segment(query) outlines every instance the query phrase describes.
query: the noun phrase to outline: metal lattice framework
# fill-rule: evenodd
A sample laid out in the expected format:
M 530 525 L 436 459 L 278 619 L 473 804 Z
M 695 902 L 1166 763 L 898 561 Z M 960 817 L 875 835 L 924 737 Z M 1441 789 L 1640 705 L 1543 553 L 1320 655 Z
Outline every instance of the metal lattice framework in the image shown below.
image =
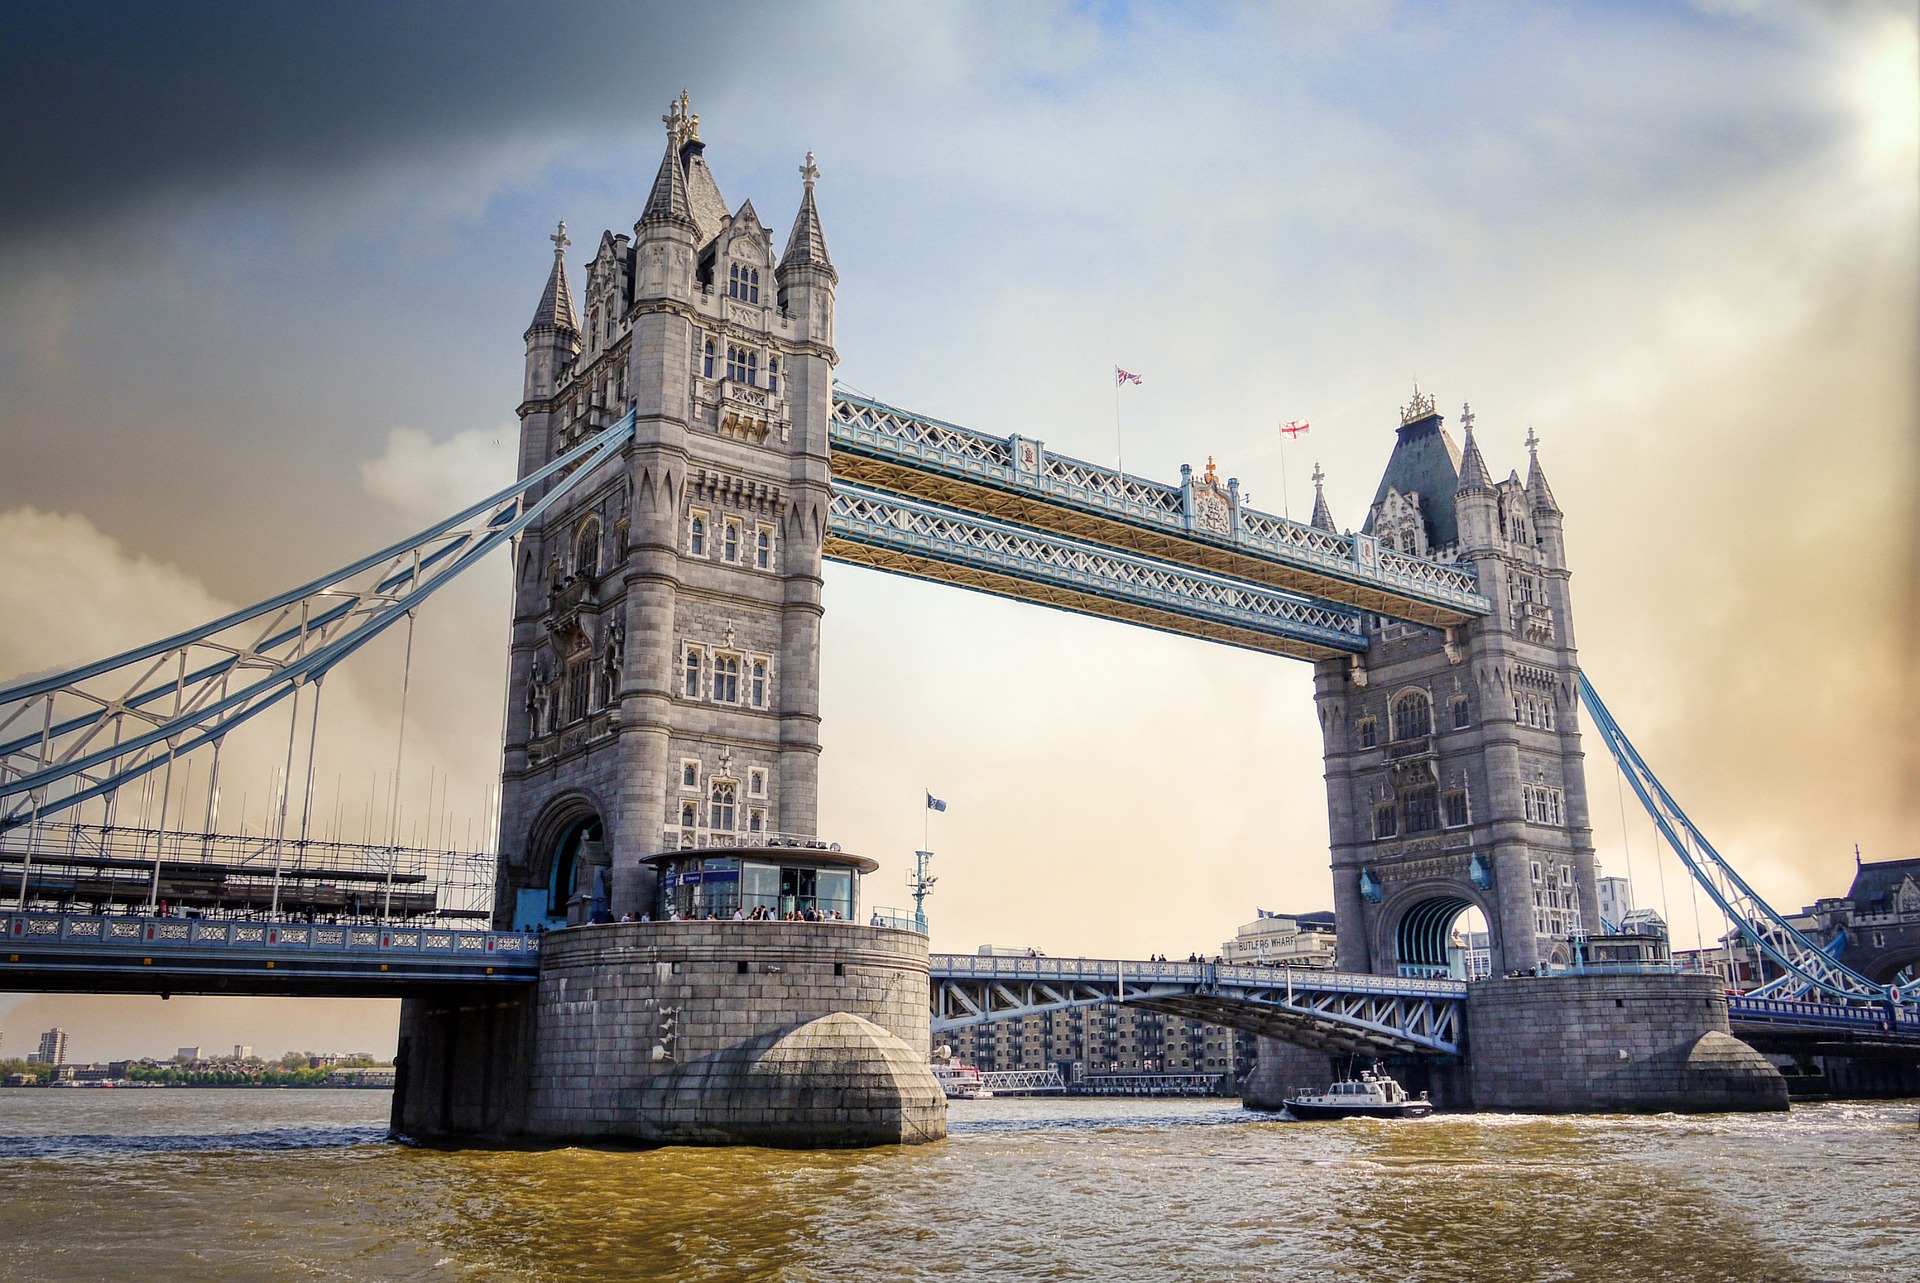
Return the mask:
M 935 955 L 930 960 L 932 1032 L 937 1035 L 963 1027 L 1119 1001 L 1329 1051 L 1379 1056 L 1397 1054 L 1460 1055 L 1465 983 L 1317 970 L 1215 964 Z
M 1224 579 L 1180 566 L 1101 549 L 1075 539 L 1035 531 L 841 482 L 833 490 L 826 555 L 834 560 L 863 565 L 1222 642 L 1309 659 L 1364 652 L 1367 642 L 1359 612 L 1310 601 L 1254 583 Z
M 1343 536 L 1232 503 L 1224 529 L 1208 529 L 1193 501 L 1194 482 L 1178 486 L 1145 480 L 1100 465 L 1050 454 L 1040 442 L 1017 436 L 999 438 L 836 390 L 828 432 L 836 483 L 856 483 L 1080 541 L 1418 623 L 1444 627 L 1490 612 L 1470 567 L 1387 553 L 1366 535 Z
M 332 668 L 409 614 L 447 582 L 518 534 L 632 437 L 631 414 L 522 480 L 430 528 L 324 577 L 194 629 L 82 667 L 0 688 L 0 831 L 34 823 L 101 797 L 197 748 L 219 745 L 227 733 L 326 675 Z
M 1584 674 L 1579 675 L 1579 693 L 1614 760 L 1669 847 L 1742 935 L 1785 972 L 1786 983 L 1770 989 L 1769 997 L 1793 999 L 1822 996 L 1849 1003 L 1915 1002 L 1915 995 L 1903 995 L 1852 970 L 1798 930 L 1754 892 L 1671 797 L 1616 722 Z

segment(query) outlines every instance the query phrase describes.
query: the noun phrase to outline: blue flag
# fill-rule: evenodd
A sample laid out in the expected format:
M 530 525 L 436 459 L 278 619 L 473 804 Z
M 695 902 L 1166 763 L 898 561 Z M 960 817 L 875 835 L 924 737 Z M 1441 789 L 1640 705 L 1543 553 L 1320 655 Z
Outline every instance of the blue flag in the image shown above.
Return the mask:
M 947 808 L 947 803 L 943 800 L 935 798 L 930 792 L 926 792 L 926 808 L 933 811 L 940 812 L 945 812 Z

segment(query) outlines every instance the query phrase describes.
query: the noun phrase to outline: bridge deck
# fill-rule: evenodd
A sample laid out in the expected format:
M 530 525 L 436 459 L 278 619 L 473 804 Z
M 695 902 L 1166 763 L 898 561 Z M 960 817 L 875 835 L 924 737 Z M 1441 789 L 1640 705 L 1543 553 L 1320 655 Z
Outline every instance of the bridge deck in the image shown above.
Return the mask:
M 0 991 L 360 997 L 397 997 L 450 985 L 531 983 L 538 977 L 539 935 L 432 926 L 331 924 L 38 913 L 0 913 Z

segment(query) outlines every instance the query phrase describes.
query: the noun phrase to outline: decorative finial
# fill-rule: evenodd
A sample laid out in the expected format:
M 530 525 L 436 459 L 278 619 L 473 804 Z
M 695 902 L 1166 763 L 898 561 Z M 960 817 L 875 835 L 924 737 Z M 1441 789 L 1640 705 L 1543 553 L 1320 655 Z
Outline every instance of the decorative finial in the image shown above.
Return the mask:
M 687 117 L 686 108 L 686 93 L 684 89 L 680 99 L 670 101 L 669 110 L 661 119 L 665 125 L 670 143 L 677 148 L 684 143 Z
M 1538 439 L 1530 423 L 1525 443 L 1532 461 L 1537 462 Z
M 561 220 L 558 224 L 557 232 L 549 238 L 555 245 L 556 258 L 562 255 L 571 242 L 567 235 L 565 221 Z
M 690 99 L 687 91 L 684 87 L 677 104 L 682 123 L 682 142 L 699 142 L 698 126 L 699 116 L 690 110 Z
M 1214 458 L 1209 454 L 1203 480 L 1210 486 L 1218 488 L 1218 481 Z
M 799 171 L 806 189 L 812 190 L 819 175 L 819 171 L 815 163 L 814 153 L 810 151 L 806 155 L 805 162 Z
M 1319 462 L 1316 461 L 1311 476 L 1317 492 L 1323 489 L 1323 484 L 1325 477 L 1324 473 Z
M 1464 431 L 1470 432 L 1475 421 L 1475 417 L 1470 408 L 1470 403 L 1463 402 L 1460 421 Z
M 1412 400 L 1401 412 L 1402 427 L 1417 422 L 1436 413 L 1434 396 L 1421 393 L 1416 380 L 1414 387 Z

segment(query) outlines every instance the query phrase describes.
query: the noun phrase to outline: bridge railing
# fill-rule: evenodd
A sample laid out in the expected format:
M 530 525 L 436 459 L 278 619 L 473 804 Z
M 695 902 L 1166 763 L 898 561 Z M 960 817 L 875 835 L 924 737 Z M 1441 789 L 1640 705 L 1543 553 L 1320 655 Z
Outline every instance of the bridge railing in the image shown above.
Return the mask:
M 1144 986 L 1159 982 L 1188 985 L 1229 985 L 1237 987 L 1267 987 L 1291 984 L 1297 988 L 1338 992 L 1464 999 L 1467 985 L 1462 981 L 1380 976 L 1312 968 L 1288 968 L 1191 962 L 1147 962 L 1078 958 L 1016 957 L 961 954 L 934 954 L 930 959 L 931 972 L 942 977 L 1137 984 Z
M 1851 1006 L 1791 999 L 1756 998 L 1735 995 L 1727 997 L 1729 1020 L 1739 1023 L 1758 1023 L 1788 1026 L 1842 1028 L 1863 1031 L 1895 1031 L 1920 1036 L 1920 1012 L 1907 1008 Z
M 250 920 L 0 912 L 0 938 L 7 946 L 62 947 L 91 954 L 121 948 L 133 953 L 193 952 L 211 950 L 282 954 L 287 952 L 419 955 L 448 959 L 537 961 L 541 943 L 538 934 L 409 926 L 273 922 Z

